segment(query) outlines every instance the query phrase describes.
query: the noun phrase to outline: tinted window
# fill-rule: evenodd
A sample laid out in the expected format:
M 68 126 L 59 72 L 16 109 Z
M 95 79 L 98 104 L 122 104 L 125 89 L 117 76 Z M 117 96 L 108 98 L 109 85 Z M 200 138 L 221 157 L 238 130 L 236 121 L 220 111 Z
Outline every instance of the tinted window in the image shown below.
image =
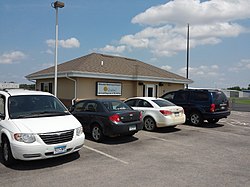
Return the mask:
M 120 101 L 102 101 L 102 103 L 108 111 L 114 111 L 127 110 L 131 110 L 131 108 L 126 104 Z
M 80 102 L 76 104 L 75 105 L 74 110 L 75 112 L 79 112 L 84 111 L 84 106 L 83 108 L 84 102 Z
M 54 113 L 55 116 L 57 112 L 58 113 L 63 113 L 67 112 L 67 110 L 63 104 L 56 98 L 52 96 L 38 95 L 22 95 L 20 96 L 13 96 L 9 97 L 8 104 L 9 110 L 9 114 L 11 118 L 28 117 L 38 117 L 33 114 L 36 114 L 38 115 L 46 112 L 47 113 Z
M 162 100 L 158 99 L 159 100 L 151 100 L 158 105 L 160 107 L 173 106 L 174 106 L 176 105 L 166 100 Z
M 125 103 L 130 106 L 133 107 L 137 106 L 136 105 L 136 103 L 137 99 L 132 99 L 125 102 Z
M 187 101 L 188 96 L 188 92 L 180 91 L 182 92 L 176 92 L 174 95 L 174 100 L 177 101 L 184 101 L 182 102 Z
M 226 96 L 223 92 L 219 91 L 217 92 L 212 92 L 213 98 L 214 98 L 214 102 L 223 102 L 227 101 L 227 97 Z
M 169 100 L 173 100 L 174 96 L 174 93 L 169 93 L 165 95 L 164 94 L 163 98 Z
M 153 108 L 153 107 L 148 101 L 144 100 L 139 100 L 138 105 L 136 106 L 140 107 L 144 107 Z
M 208 92 L 198 91 L 194 91 L 196 92 L 192 92 L 192 100 L 197 101 L 203 102 L 208 101 L 209 101 L 209 93 Z

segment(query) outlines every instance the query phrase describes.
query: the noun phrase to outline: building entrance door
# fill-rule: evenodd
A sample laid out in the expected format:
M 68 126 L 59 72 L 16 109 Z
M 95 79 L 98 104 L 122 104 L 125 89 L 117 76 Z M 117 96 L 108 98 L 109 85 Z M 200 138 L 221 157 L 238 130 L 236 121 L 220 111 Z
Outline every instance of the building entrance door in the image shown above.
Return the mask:
M 145 96 L 150 97 L 155 97 L 155 85 L 146 85 L 146 92 Z

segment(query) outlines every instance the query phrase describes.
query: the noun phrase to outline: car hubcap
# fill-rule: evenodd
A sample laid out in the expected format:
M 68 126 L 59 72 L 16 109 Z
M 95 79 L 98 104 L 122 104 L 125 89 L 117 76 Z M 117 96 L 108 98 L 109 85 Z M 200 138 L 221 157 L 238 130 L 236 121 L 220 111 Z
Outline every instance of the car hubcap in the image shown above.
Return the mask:
M 195 114 L 191 116 L 191 122 L 194 124 L 198 124 L 199 122 L 199 116 L 196 114 Z
M 153 130 L 154 127 L 154 123 L 152 119 L 149 118 L 145 120 L 145 129 L 148 130 Z
M 100 129 L 98 127 L 94 127 L 92 131 L 92 136 L 95 140 L 99 140 L 101 135 Z

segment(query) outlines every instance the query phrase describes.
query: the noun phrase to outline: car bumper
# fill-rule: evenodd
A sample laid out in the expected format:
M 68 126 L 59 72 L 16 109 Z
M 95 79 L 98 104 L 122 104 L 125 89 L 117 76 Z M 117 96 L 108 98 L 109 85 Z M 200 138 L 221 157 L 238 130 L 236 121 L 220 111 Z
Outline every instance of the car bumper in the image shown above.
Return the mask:
M 74 137 L 72 141 L 63 143 L 57 144 L 48 145 L 42 142 L 37 141 L 33 143 L 28 144 L 30 143 L 16 142 L 17 141 L 11 143 L 11 147 L 12 153 L 14 158 L 20 160 L 34 160 L 45 159 L 49 158 L 56 157 L 72 153 L 80 150 L 84 144 L 85 137 L 84 132 L 81 136 Z M 65 151 L 64 151 L 60 153 L 55 153 L 56 148 L 64 147 L 65 145 Z
M 156 126 L 159 127 L 175 126 L 178 125 L 185 123 L 186 118 L 185 114 L 182 114 L 182 115 L 178 117 L 168 116 L 163 117 L 156 121 Z
M 205 120 L 210 119 L 216 119 L 227 118 L 227 116 L 229 116 L 231 112 L 229 111 L 223 111 L 221 112 L 207 113 L 204 114 L 203 117 Z
M 143 129 L 143 123 L 141 122 L 129 122 L 131 123 L 123 124 L 115 124 L 107 125 L 105 129 L 104 130 L 104 135 L 109 136 L 119 135 L 135 133 L 138 132 L 138 131 Z

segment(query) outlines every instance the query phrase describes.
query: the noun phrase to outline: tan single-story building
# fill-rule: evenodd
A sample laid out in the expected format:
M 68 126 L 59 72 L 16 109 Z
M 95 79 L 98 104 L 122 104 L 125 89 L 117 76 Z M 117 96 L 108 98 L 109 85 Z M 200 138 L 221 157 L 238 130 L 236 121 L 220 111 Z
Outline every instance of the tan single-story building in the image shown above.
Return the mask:
M 57 97 L 59 98 L 67 105 L 74 100 L 90 98 L 111 98 L 123 100 L 130 97 L 139 96 L 151 96 L 158 97 L 164 94 L 165 92 L 184 88 L 186 84 L 192 83 L 192 81 L 176 74 L 134 59 L 127 58 L 96 53 L 91 53 L 91 54 L 78 58 L 69 61 L 58 65 L 57 72 L 58 81 Z M 31 81 L 36 81 L 36 89 L 49 92 L 54 93 L 54 83 L 55 71 L 54 66 L 28 75 L 25 77 Z

